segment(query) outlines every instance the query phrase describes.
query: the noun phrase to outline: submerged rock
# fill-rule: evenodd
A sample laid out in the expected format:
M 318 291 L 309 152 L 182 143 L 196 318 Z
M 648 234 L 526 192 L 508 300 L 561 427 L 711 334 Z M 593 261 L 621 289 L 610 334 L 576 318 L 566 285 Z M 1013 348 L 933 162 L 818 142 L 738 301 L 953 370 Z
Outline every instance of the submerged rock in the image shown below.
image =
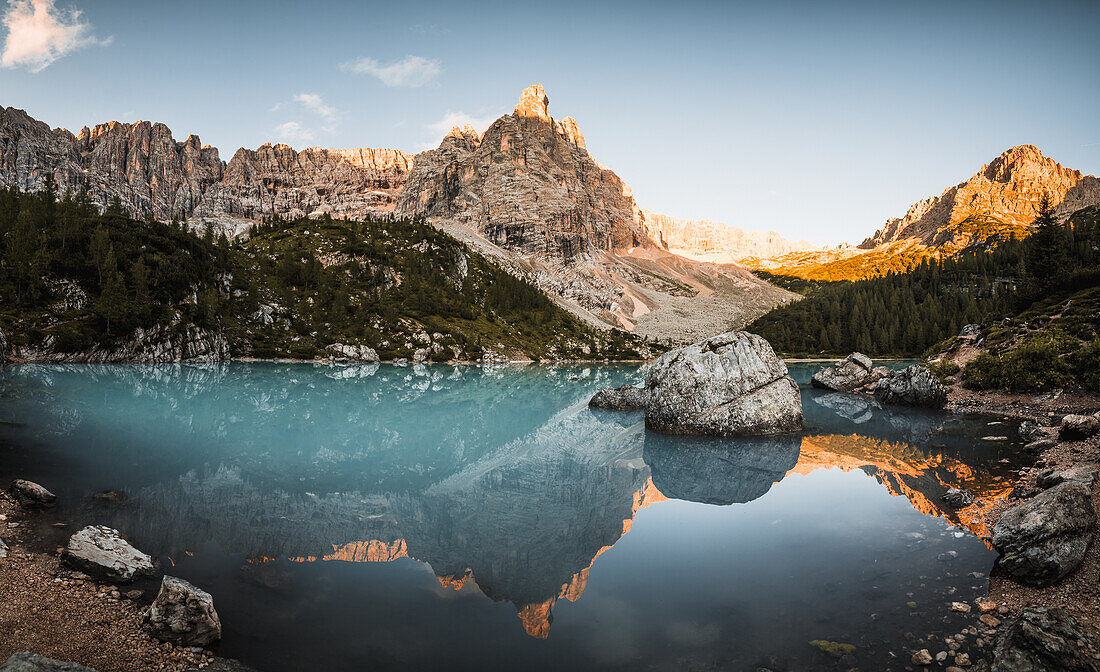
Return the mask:
M 1062 420 L 1059 429 L 1060 436 L 1064 439 L 1075 440 L 1087 438 L 1100 432 L 1100 421 L 1095 416 L 1087 415 L 1066 415 Z
M 946 503 L 953 508 L 958 509 L 964 508 L 973 504 L 974 498 L 972 494 L 966 491 L 955 488 L 951 488 L 945 494 L 943 498 Z
M 52 506 L 56 503 L 56 496 L 44 487 L 34 482 L 22 479 L 17 479 L 12 483 L 11 492 L 19 504 L 26 508 L 40 508 Z
M 803 416 L 798 386 L 766 340 L 759 336 L 742 331 L 725 333 L 665 354 L 653 364 L 646 376 L 646 388 L 650 391 L 646 406 L 646 425 L 649 429 L 670 434 L 690 434 L 720 436 L 764 435 L 795 431 L 802 428 Z
M 65 662 L 30 653 L 22 652 L 13 655 L 0 665 L 0 672 L 97 672 L 92 668 L 70 662 Z
M 1039 586 L 1051 585 L 1075 569 L 1081 562 L 1092 537 L 1096 518 L 1091 495 L 1091 486 L 1074 480 L 1053 487 L 1027 501 L 1005 511 L 993 529 L 992 544 L 1001 555 L 996 565 L 1008 575 L 1022 582 Z
M 86 573 L 116 582 L 130 582 L 137 576 L 151 573 L 154 569 L 152 558 L 134 547 L 125 540 L 117 530 L 104 526 L 88 526 L 73 535 L 63 553 L 63 559 L 69 564 Z
M 207 646 L 221 639 L 221 623 L 210 594 L 179 578 L 164 575 L 160 591 L 144 617 L 146 630 L 159 640 L 182 646 Z
M 648 399 L 649 395 L 645 388 L 627 384 L 616 388 L 609 387 L 598 390 L 588 403 L 589 407 L 624 411 L 637 410 L 644 408 Z
M 991 672 L 1097 672 L 1098 668 L 1093 658 L 1095 652 L 1085 633 L 1076 620 L 1059 607 L 1025 609 L 1002 629 L 995 647 Z
M 947 399 L 947 388 L 924 366 L 915 364 L 899 371 L 892 371 L 889 377 L 882 378 L 875 385 L 874 394 L 882 403 L 937 408 L 943 408 Z
M 856 352 L 837 362 L 833 365 L 822 369 L 813 375 L 810 383 L 815 387 L 841 392 L 849 392 L 863 386 L 877 381 L 882 374 L 876 372 L 871 359 L 864 354 Z

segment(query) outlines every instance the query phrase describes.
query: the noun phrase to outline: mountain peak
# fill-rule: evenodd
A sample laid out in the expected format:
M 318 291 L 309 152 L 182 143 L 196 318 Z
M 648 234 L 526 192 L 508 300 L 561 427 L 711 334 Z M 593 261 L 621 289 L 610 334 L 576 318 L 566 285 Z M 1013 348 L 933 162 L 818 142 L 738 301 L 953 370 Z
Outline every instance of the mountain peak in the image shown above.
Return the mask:
M 527 87 L 523 92 L 515 108 L 515 114 L 521 116 L 536 117 L 546 121 L 551 120 L 548 110 L 549 100 L 545 92 L 543 85 L 538 84 Z

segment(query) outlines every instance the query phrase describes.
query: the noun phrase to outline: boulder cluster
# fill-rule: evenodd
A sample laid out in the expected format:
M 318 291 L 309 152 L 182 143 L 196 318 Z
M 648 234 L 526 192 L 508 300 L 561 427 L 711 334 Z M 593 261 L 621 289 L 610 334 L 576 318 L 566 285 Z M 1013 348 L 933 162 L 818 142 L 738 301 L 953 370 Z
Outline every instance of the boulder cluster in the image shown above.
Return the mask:
M 163 575 L 159 595 L 143 617 L 145 628 L 151 635 L 162 641 L 189 647 L 206 647 L 220 640 L 222 626 L 210 595 L 180 578 Z M 153 574 L 158 566 L 152 557 L 134 547 L 117 529 L 99 525 L 89 525 L 72 535 L 62 553 L 62 561 L 81 572 L 102 581 L 119 584 L 129 583 L 140 577 Z M 40 508 L 56 505 L 57 497 L 43 486 L 24 479 L 16 479 L 9 490 L 23 508 Z M 56 670 L 78 672 L 88 668 L 28 654 L 18 654 L 0 665 L 2 671 Z M 7 547 L 0 540 L 0 552 L 6 555 Z M 117 500 L 118 491 L 104 492 Z

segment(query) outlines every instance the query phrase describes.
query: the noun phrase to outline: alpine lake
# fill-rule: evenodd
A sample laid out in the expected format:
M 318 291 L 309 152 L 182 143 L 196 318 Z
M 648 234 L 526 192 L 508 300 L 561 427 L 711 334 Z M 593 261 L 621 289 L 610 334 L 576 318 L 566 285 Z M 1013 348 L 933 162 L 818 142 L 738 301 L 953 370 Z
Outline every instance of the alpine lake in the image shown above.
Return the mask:
M 163 571 L 211 592 L 225 630 L 217 652 L 262 670 L 757 670 L 903 669 L 917 637 L 957 633 L 966 624 L 949 603 L 984 598 L 993 559 L 980 519 L 960 516 L 941 500 L 948 487 L 967 488 L 986 506 L 1007 494 L 1023 460 L 1016 426 L 995 419 L 880 405 L 870 397 L 823 392 L 808 385 L 817 364 L 790 365 L 801 387 L 806 429 L 795 436 L 728 439 L 673 437 L 646 431 L 642 413 L 590 410 L 586 402 L 599 387 L 641 381 L 637 365 L 473 366 L 330 365 L 235 362 L 208 366 L 11 366 L 0 371 L 0 479 L 28 478 L 56 492 L 60 504 L 37 518 L 49 549 L 86 524 L 109 525 L 158 560 Z M 106 489 L 125 492 L 124 502 L 103 503 L 93 495 Z M 138 581 L 151 600 L 157 579 Z

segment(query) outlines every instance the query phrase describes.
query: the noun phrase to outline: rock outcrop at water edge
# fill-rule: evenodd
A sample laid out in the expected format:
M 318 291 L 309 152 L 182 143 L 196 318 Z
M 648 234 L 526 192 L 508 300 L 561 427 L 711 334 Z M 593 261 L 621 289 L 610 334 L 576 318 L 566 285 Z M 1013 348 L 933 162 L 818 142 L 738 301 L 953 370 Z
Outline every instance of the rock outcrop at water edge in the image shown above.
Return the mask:
M 932 372 L 923 366 L 915 364 L 899 371 L 894 371 L 877 382 L 874 389 L 874 394 L 882 403 L 936 408 L 942 408 L 947 402 L 947 387 L 938 380 Z
M 63 553 L 63 558 L 67 563 L 88 574 L 121 583 L 129 582 L 138 576 L 151 573 L 155 568 L 151 557 L 135 548 L 121 536 L 117 530 L 104 526 L 88 526 L 73 535 Z
M 1001 555 L 996 566 L 1006 574 L 1021 582 L 1039 586 L 1051 585 L 1074 570 L 1082 561 L 1093 534 L 1096 518 L 1092 502 L 1091 486 L 1075 481 L 1067 481 L 1037 495 L 1033 498 L 1006 511 L 993 528 L 992 544 Z
M 138 327 L 127 340 L 116 343 L 101 343 L 84 350 L 74 352 L 63 350 L 52 336 L 47 336 L 40 344 L 19 346 L 15 354 L 22 360 L 44 363 L 114 364 L 119 363 L 214 363 L 224 361 L 230 358 L 229 344 L 223 334 L 203 329 L 193 324 L 184 324 L 178 313 L 171 322 L 146 329 Z
M 157 639 L 183 646 L 207 646 L 221 640 L 222 626 L 210 594 L 179 578 L 164 575 L 158 596 L 150 607 L 144 618 L 146 630 Z
M 1097 672 L 1098 668 L 1094 660 L 1095 648 L 1078 622 L 1063 610 L 1057 607 L 1025 609 L 1002 629 L 996 645 L 991 672 L 1048 672 L 1055 671 L 1080 672 Z
M 856 352 L 838 361 L 833 365 L 823 368 L 813 375 L 811 382 L 814 387 L 841 392 L 849 392 L 879 380 L 880 374 L 875 368 L 871 359 L 866 355 Z
M 1071 440 L 1077 440 L 1087 438 L 1100 432 L 1100 420 L 1096 416 L 1071 414 L 1063 417 L 1059 429 L 1059 436 L 1064 439 Z
M 34 482 L 23 479 L 16 479 L 12 484 L 11 489 L 11 493 L 19 504 L 25 508 L 42 508 L 52 506 L 55 504 L 57 498 L 54 494 L 44 487 Z
M 650 395 L 646 405 L 646 428 L 665 433 L 722 436 L 743 436 L 775 434 L 801 430 L 803 418 L 801 400 L 797 384 L 788 374 L 785 364 L 776 356 L 769 343 L 760 336 L 744 332 L 728 332 L 667 353 L 654 362 L 646 377 L 646 387 Z

